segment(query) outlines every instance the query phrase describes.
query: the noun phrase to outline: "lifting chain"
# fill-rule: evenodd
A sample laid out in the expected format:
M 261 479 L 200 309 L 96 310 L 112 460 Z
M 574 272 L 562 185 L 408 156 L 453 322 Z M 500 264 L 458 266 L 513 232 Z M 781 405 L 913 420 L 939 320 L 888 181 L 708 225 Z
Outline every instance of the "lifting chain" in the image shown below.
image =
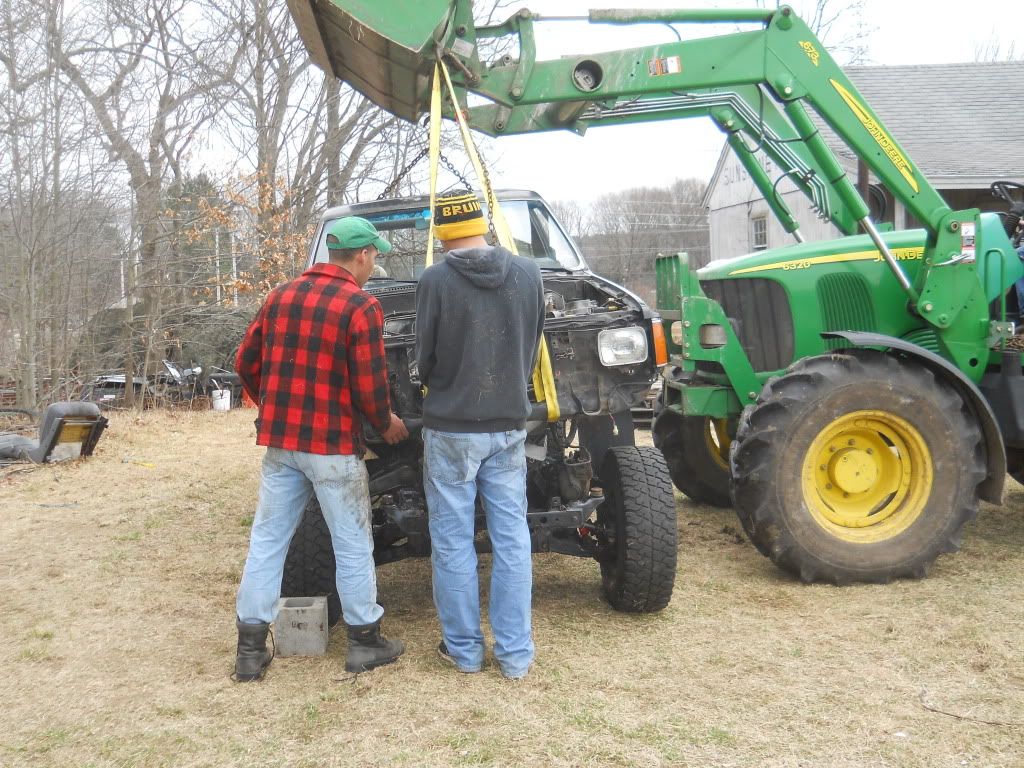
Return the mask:
M 429 145 L 422 148 L 420 152 L 399 171 L 393 179 L 377 197 L 376 200 L 380 201 L 388 197 L 392 194 L 399 184 L 411 170 L 429 151 Z
M 456 176 L 463 185 L 467 192 L 473 191 L 469 182 L 465 177 L 444 154 L 440 154 L 439 158 L 442 164 L 455 176 Z
M 493 213 L 495 206 L 494 194 L 487 167 L 481 158 L 480 165 L 487 209 L 488 232 L 494 243 L 498 242 L 497 234 L 494 226 Z M 379 201 L 391 196 L 400 183 L 408 174 L 429 152 L 429 143 L 405 164 L 395 177 L 376 198 Z M 439 153 L 439 159 L 442 165 L 459 180 L 467 192 L 472 192 L 472 186 L 466 178 L 443 153 Z M 453 106 L 457 109 L 458 105 Z
M 489 173 L 487 167 L 481 158 L 480 165 L 483 175 L 484 190 L 486 198 L 488 226 L 488 230 L 493 243 L 498 243 L 498 237 L 494 226 L 493 213 L 495 207 L 494 192 L 489 177 Z
M 394 192 L 398 185 L 408 174 L 429 152 L 429 145 L 419 151 L 414 158 L 407 163 L 396 175 L 395 177 L 377 197 L 378 201 L 387 198 Z M 465 177 L 444 154 L 440 154 L 439 158 L 441 162 L 465 187 L 467 191 L 471 191 L 471 185 Z

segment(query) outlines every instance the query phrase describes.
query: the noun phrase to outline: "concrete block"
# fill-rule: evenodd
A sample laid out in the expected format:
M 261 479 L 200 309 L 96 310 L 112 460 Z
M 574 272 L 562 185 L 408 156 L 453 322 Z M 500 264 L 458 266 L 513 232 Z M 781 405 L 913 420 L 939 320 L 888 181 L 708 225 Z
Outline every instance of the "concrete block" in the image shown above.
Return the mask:
M 274 628 L 274 638 L 277 656 L 309 656 L 324 655 L 327 649 L 329 632 L 328 621 L 327 598 L 323 596 L 315 597 L 294 597 L 282 598 L 278 604 L 279 609 Z

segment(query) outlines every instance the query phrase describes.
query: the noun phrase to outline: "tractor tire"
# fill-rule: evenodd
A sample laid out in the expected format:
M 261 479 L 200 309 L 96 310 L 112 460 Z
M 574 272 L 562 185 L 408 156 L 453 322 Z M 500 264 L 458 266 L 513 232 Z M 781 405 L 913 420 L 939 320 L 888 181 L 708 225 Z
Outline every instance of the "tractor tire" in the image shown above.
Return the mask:
M 732 449 L 733 503 L 744 529 L 757 548 L 781 567 L 806 581 L 886 583 L 898 577 L 924 577 L 937 555 L 959 550 L 963 526 L 977 515 L 979 485 L 987 476 L 982 432 L 957 391 L 919 363 L 868 350 L 846 350 L 839 353 L 800 360 L 783 375 L 768 382 L 755 403 L 744 411 Z
M 674 586 L 677 558 L 677 524 L 674 498 L 663 457 L 653 447 L 615 446 L 608 449 L 601 468 L 600 477 L 606 500 L 597 509 L 597 522 L 612 534 L 606 552 L 599 558 L 604 593 L 611 606 L 619 611 L 636 613 L 661 611 L 669 604 Z
M 1007 474 L 1019 483 L 1024 484 L 1024 451 L 1019 449 L 1007 448 Z
M 660 436 L 658 446 L 663 454 L 673 485 L 694 502 L 722 508 L 731 507 L 729 453 L 731 439 L 728 421 L 696 416 L 679 416 L 673 413 L 663 412 L 659 417 L 657 432 Z
M 315 496 L 307 505 L 287 553 L 281 591 L 282 597 L 304 597 L 327 596 L 329 626 L 334 627 L 340 619 L 342 614 L 336 582 L 336 566 L 331 535 Z

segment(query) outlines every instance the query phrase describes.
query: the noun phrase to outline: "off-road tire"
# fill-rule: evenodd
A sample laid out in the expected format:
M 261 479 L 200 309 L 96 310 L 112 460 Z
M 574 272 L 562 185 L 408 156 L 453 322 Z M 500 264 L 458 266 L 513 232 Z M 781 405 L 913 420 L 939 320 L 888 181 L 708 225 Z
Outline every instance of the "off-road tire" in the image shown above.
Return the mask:
M 635 613 L 660 611 L 669 604 L 674 586 L 677 560 L 677 524 L 674 498 L 663 456 L 653 447 L 617 446 L 608 449 L 601 468 L 600 479 L 606 498 L 598 509 L 598 522 L 615 534 L 613 540 L 600 560 L 603 590 L 608 601 L 616 610 Z
M 730 473 L 728 468 L 721 465 L 711 453 L 707 443 L 708 417 L 683 416 L 663 410 L 655 427 L 655 433 L 659 436 L 657 442 L 665 460 L 672 482 L 677 489 L 695 502 L 722 508 L 731 507 L 730 484 Z
M 342 612 L 336 584 L 336 565 L 330 533 L 317 500 L 313 498 L 307 505 L 287 553 L 281 591 L 282 597 L 303 597 L 326 596 L 328 605 L 328 622 L 332 627 L 340 620 Z
M 924 577 L 937 555 L 959 550 L 963 526 L 977 515 L 979 485 L 987 476 L 982 433 L 967 405 L 953 387 L 926 368 L 911 360 L 868 350 L 849 350 L 839 353 L 800 360 L 781 376 L 767 382 L 755 404 L 744 410 L 731 452 L 733 502 L 742 526 L 756 547 L 780 567 L 799 576 L 805 582 L 824 581 L 839 584 L 854 582 L 886 583 L 898 577 Z M 879 541 L 855 542 L 839 537 L 817 521 L 806 504 L 802 469 L 815 437 L 844 416 L 862 410 L 897 416 L 918 432 L 931 457 L 932 480 L 910 525 Z
M 1018 449 L 1006 448 L 1007 458 L 1007 474 L 1019 483 L 1024 484 L 1024 451 Z

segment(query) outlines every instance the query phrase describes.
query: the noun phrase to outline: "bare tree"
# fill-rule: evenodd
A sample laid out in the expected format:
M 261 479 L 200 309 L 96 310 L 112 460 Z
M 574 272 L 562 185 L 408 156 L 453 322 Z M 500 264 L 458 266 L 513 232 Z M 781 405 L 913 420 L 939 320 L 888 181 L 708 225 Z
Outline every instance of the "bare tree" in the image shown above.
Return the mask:
M 6 2 L 0 8 L 0 64 L 4 68 L 0 83 L 0 189 L 0 227 L 0 313 L 7 318 L 18 344 L 13 369 L 0 374 L 17 378 L 17 402 L 31 409 L 44 397 L 68 396 L 75 385 L 69 378 L 72 366 L 74 331 L 83 324 L 91 303 L 116 299 L 110 288 L 114 263 L 102 260 L 97 234 L 109 236 L 113 228 L 112 200 L 99 190 L 107 177 L 91 143 L 91 126 L 74 98 L 74 93 L 55 75 L 49 54 L 55 44 L 54 31 L 59 29 L 59 13 L 52 24 L 46 22 L 52 9 L 44 3 L 23 0 Z
M 125 269 L 125 353 L 126 399 L 133 403 L 136 341 L 132 332 L 138 284 L 137 265 L 149 271 L 149 286 L 158 283 L 161 276 L 155 263 L 163 233 L 160 228 L 163 191 L 169 167 L 180 162 L 194 142 L 198 129 L 209 122 L 221 107 L 221 97 L 239 62 L 243 48 L 229 46 L 231 39 L 208 15 L 205 24 L 189 24 L 203 9 L 184 0 L 123 0 L 109 4 L 88 0 L 77 6 L 62 30 L 57 30 L 57 12 L 49 13 L 54 63 L 76 88 L 95 115 L 111 157 L 120 163 L 129 180 L 134 205 L 133 226 L 138 249 L 136 258 Z
M 381 189 L 425 140 L 415 128 L 380 110 L 350 88 L 312 66 L 283 0 L 232 0 L 218 10 L 237 45 L 244 47 L 244 56 L 231 78 L 232 94 L 216 122 L 222 139 L 231 147 L 242 183 L 233 182 L 231 196 L 236 199 L 235 213 L 247 251 L 258 259 L 248 265 L 260 286 L 293 251 L 293 238 L 307 236 L 316 211 L 326 205 L 334 205 L 357 198 L 367 187 Z
M 629 189 L 603 196 L 591 206 L 589 218 L 589 233 L 579 240 L 590 265 L 598 272 L 636 291 L 644 298 L 653 301 L 655 284 L 654 277 L 655 258 L 661 254 L 688 252 L 699 264 L 707 261 L 709 249 L 709 232 L 706 212 L 701 205 L 705 184 L 697 179 L 678 180 L 668 187 L 656 188 L 645 187 Z
M 876 28 L 865 22 L 865 0 L 796 0 L 787 4 L 793 6 L 810 28 L 828 48 L 833 57 L 843 66 L 870 64 L 869 38 Z M 759 7 L 773 7 L 783 4 L 777 0 L 756 0 Z
M 202 327 L 237 330 L 248 293 L 259 295 L 301 268 L 315 214 L 323 207 L 376 195 L 386 187 L 394 193 L 412 192 L 425 178 L 426 127 L 403 122 L 373 106 L 356 92 L 311 66 L 282 0 L 80 0 L 4 0 L 0 8 L 0 390 L 6 377 L 17 379 L 18 400 L 31 406 L 52 397 L 73 395 L 75 379 L 101 369 L 124 368 L 128 402 L 163 355 L 186 354 L 187 338 L 206 335 Z M 216 155 L 232 175 L 203 179 L 195 174 Z M 469 162 L 450 147 L 454 129 L 449 127 L 445 140 L 452 160 L 465 171 Z M 500 16 L 508 3 L 494 2 L 478 7 L 480 14 Z
M 550 206 L 554 215 L 575 241 L 579 242 L 589 235 L 592 227 L 591 215 L 589 209 L 575 200 L 552 201 Z
M 869 63 L 868 40 L 874 29 L 864 22 L 864 0 L 847 0 L 840 2 L 833 0 L 814 0 L 805 11 L 808 25 L 829 49 L 830 53 L 843 65 L 859 65 Z
M 978 62 L 1008 62 L 1024 60 L 1024 52 L 1017 51 L 1017 41 L 1012 38 L 1004 48 L 1003 41 L 998 38 L 994 37 L 983 44 L 976 45 L 974 60 Z

